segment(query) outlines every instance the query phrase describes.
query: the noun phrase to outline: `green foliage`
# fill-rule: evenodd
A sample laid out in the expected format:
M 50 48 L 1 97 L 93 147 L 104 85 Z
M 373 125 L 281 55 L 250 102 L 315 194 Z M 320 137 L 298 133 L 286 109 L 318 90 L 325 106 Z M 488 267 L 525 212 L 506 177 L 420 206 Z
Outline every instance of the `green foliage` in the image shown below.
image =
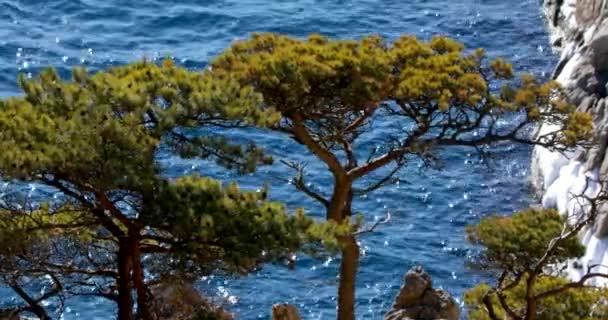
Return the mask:
M 189 177 L 170 183 L 161 178 L 156 156 L 160 147 L 167 146 L 187 157 L 214 158 L 221 164 L 244 171 L 253 171 L 257 164 L 266 164 L 270 159 L 253 145 L 246 148 L 232 144 L 220 136 L 198 136 L 184 133 L 185 129 L 206 125 L 250 123 L 263 127 L 277 121 L 276 112 L 252 107 L 259 97 L 249 89 L 238 87 L 235 82 L 225 79 L 212 79 L 207 74 L 188 71 L 167 60 L 160 66 L 147 62 L 141 62 L 90 75 L 83 69 L 75 69 L 71 81 L 62 81 L 53 69 L 45 70 L 37 80 L 19 79 L 25 96 L 0 100 L 0 146 L 5 150 L 0 157 L 0 170 L 4 177 L 43 182 L 55 186 L 65 183 L 77 194 L 92 192 L 131 192 L 137 200 L 139 196 L 148 215 L 141 212 L 137 222 L 170 234 L 171 242 L 194 255 L 202 253 L 193 249 L 218 251 L 210 246 L 203 247 L 204 242 L 221 240 L 221 254 L 206 252 L 200 255 L 216 257 L 212 261 L 225 259 L 240 265 L 261 255 L 278 250 L 295 250 L 304 243 L 308 229 L 322 228 L 300 212 L 291 218 L 280 204 L 265 202 L 263 197 L 254 193 L 241 193 L 233 183 L 224 191 L 219 183 L 207 178 Z M 44 235 L 48 230 L 42 229 L 27 236 Z M 57 220 L 60 216 L 54 213 L 50 218 Z M 325 235 L 330 243 L 331 232 Z M 194 244 L 193 239 L 205 241 Z M 37 212 L 25 219 L 33 219 Z
M 64 194 L 60 208 L 76 208 L 74 213 L 61 213 L 45 208 L 35 212 L 19 209 L 0 213 L 7 217 L 0 241 L 2 259 L 21 259 L 45 272 L 71 277 L 76 273 L 119 280 L 102 288 L 106 296 L 122 292 L 121 310 L 129 306 L 132 287 L 137 287 L 139 311 L 146 315 L 142 284 L 147 279 L 139 264 L 154 276 L 175 275 L 177 267 L 187 269 L 193 277 L 218 270 L 244 272 L 296 250 L 313 248 L 320 242 L 333 249 L 348 247 L 351 265 L 344 270 L 356 270 L 357 247 L 352 230 L 359 226 L 348 225 L 356 180 L 392 162 L 400 169 L 409 154 L 429 160 L 435 147 L 455 145 L 476 146 L 504 140 L 541 144 L 547 148 L 564 150 L 590 137 L 592 119 L 561 100 L 563 94 L 556 82 L 541 83 L 527 74 L 515 82 L 511 65 L 501 59 L 487 64 L 482 49 L 467 54 L 459 42 L 440 36 L 426 42 L 405 35 L 390 44 L 376 35 L 357 40 L 332 40 L 316 34 L 304 40 L 273 34 L 256 34 L 249 40 L 237 42 L 202 72 L 191 72 L 166 60 L 160 65 L 144 61 L 91 74 L 80 68 L 73 69 L 71 81 L 62 80 L 53 69 L 45 70 L 35 80 L 19 79 L 24 95 L 0 100 L 0 173 L 4 179 L 45 184 Z M 342 223 L 315 223 L 300 210 L 290 216 L 282 205 L 266 200 L 266 192 L 243 192 L 236 186 L 196 176 L 182 177 L 172 182 L 163 176 L 157 155 L 162 150 L 170 150 L 185 158 L 205 158 L 240 172 L 249 172 L 273 160 L 254 144 L 236 145 L 212 129 L 247 126 L 277 129 L 305 145 L 329 167 L 335 179 L 334 194 L 328 199 L 299 183 L 300 188 L 328 208 L 327 217 Z M 478 243 L 492 245 L 488 257 L 521 264 L 525 258 L 535 258 L 540 244 L 554 229 L 532 233 L 528 256 L 510 256 L 519 244 L 509 232 L 520 227 L 506 226 L 500 235 L 479 229 Z M 380 143 L 384 154 L 371 154 L 364 163 L 358 159 L 357 139 L 381 118 L 380 114 L 407 122 L 402 131 Z M 80 265 L 56 257 L 55 240 L 67 239 L 75 243 L 72 256 L 90 257 L 95 250 L 103 250 L 104 260 L 78 259 Z M 554 123 L 561 129 L 532 140 L 527 130 L 540 121 Z M 565 246 L 563 257 L 578 254 L 579 246 Z M 490 80 L 504 85 L 499 95 L 490 90 Z M 491 238 L 503 236 L 510 242 L 503 248 Z M 383 186 L 398 170 L 376 184 Z M 43 221 L 34 226 L 25 217 Z M 19 274 L 22 264 L 16 263 L 13 272 Z M 46 254 L 38 256 L 35 249 L 42 247 Z M 31 252 L 25 259 L 15 253 Z M 498 120 L 509 125 L 498 129 Z M 48 261 L 60 261 L 51 269 Z
M 308 244 L 322 242 L 329 248 L 337 248 L 336 237 L 350 232 L 350 226 L 337 224 L 330 222 L 323 224 L 316 223 L 299 209 L 295 214 L 288 214 L 283 204 L 266 201 L 267 190 L 256 192 L 241 192 L 236 184 L 232 183 L 224 187 L 221 183 L 213 179 L 191 176 L 178 179 L 174 182 L 164 184 L 154 195 L 155 199 L 146 201 L 149 205 L 142 210 L 141 218 L 149 223 L 151 227 L 164 231 L 171 235 L 171 241 L 174 245 L 174 261 L 189 262 L 196 261 L 194 265 L 206 268 L 212 267 L 240 271 L 247 271 L 257 266 L 262 262 L 286 257 L 290 253 L 303 248 Z
M 472 243 L 484 246 L 482 265 L 501 270 L 525 270 L 535 266 L 547 251 L 550 241 L 561 235 L 564 230 L 565 219 L 555 209 L 547 209 L 541 210 L 530 209 L 508 216 L 492 216 L 485 218 L 476 226 L 469 226 L 466 231 L 469 239 Z M 585 252 L 585 248 L 575 236 L 561 243 L 547 263 L 552 264 L 562 262 L 570 258 L 582 257 Z
M 211 63 L 211 74 L 220 79 L 233 79 L 243 88 L 250 88 L 260 95 L 259 110 L 279 111 L 282 119 L 269 127 L 287 135 L 304 146 L 328 167 L 335 181 L 330 195 L 322 195 L 303 182 L 303 166 L 291 166 L 297 171 L 294 186 L 311 198 L 325 206 L 327 219 L 337 221 L 350 220 L 355 197 L 375 190 L 398 179 L 399 170 L 412 162 L 411 157 L 421 158 L 425 164 L 439 167 L 442 154 L 437 151 L 446 146 L 482 147 L 496 142 L 507 141 L 541 145 L 551 150 L 566 150 L 590 139 L 592 130 L 591 116 L 575 111 L 575 107 L 564 102 L 565 94 L 556 82 L 542 83 L 526 73 L 516 80 L 511 64 L 501 59 L 488 62 L 482 49 L 466 52 L 460 42 L 444 37 L 436 37 L 427 42 L 405 34 L 391 43 L 378 36 L 369 36 L 356 40 L 333 40 L 320 35 L 311 35 L 306 40 L 265 32 L 235 43 Z M 536 233 L 524 221 L 516 221 L 495 232 L 487 230 L 486 225 L 471 233 L 481 245 L 490 245 L 486 253 L 487 263 L 500 267 L 508 264 L 510 269 L 522 267 L 513 264 L 534 263 L 530 258 L 541 259 L 537 255 L 547 236 L 554 233 L 553 225 Z M 345 237 L 340 272 L 338 319 L 354 319 L 355 283 L 358 260 L 356 240 L 352 237 Z M 368 186 L 358 190 L 353 185 L 361 177 L 376 177 L 374 173 L 387 166 L 394 167 Z M 556 125 L 557 130 L 538 136 L 530 134 L 540 122 Z M 378 127 L 386 128 L 388 122 L 392 128 L 374 136 L 375 149 L 370 152 L 369 139 L 362 139 Z M 561 257 L 579 254 L 581 246 L 570 242 Z M 527 231 L 521 242 L 512 231 Z M 491 88 L 502 88 L 498 93 Z
M 24 91 L 24 97 L 11 98 L 0 101 L 0 146 L 4 151 L 0 157 L 0 170 L 5 178 L 35 179 L 37 175 L 50 173 L 67 175 L 81 183 L 109 188 L 150 183 L 148 178 L 156 175 L 158 169 L 153 156 L 162 139 L 166 139 L 170 146 L 188 156 L 206 156 L 224 163 L 231 163 L 243 170 L 250 171 L 255 163 L 268 161 L 256 148 L 244 149 L 217 138 L 196 138 L 191 141 L 182 133 L 183 129 L 227 121 L 245 122 L 265 126 L 277 120 L 273 111 L 261 111 L 250 106 L 260 98 L 250 90 L 239 88 L 233 81 L 213 79 L 205 75 L 174 66 L 169 60 L 160 66 L 145 61 L 90 75 L 83 69 L 74 69 L 71 81 L 62 81 L 52 68 L 42 72 L 38 79 L 28 80 L 22 77 L 19 82 Z
M 606 319 L 608 315 L 608 308 L 606 304 L 608 296 L 608 290 L 586 287 L 567 289 L 566 290 L 538 301 L 535 316 L 531 319 L 540 320 L 593 320 Z M 497 297 L 488 284 L 481 284 L 465 292 L 465 302 L 469 311 L 469 320 L 492 320 L 489 316 L 483 301 L 487 293 L 494 310 L 499 319 L 507 319 L 505 310 L 501 306 Z M 525 278 L 519 284 L 503 293 L 508 304 L 513 310 L 522 311 L 526 306 L 526 299 Z M 544 276 L 537 279 L 532 294 L 534 295 L 566 285 L 569 281 L 561 277 Z
M 68 206 L 52 209 L 45 205 L 32 211 L 28 211 L 13 209 L 4 209 L 0 210 L 0 251 L 0 260 L 4 257 L 29 256 L 34 253 L 30 250 L 33 248 L 40 250 L 56 239 L 65 238 L 70 238 L 80 241 L 87 241 L 92 239 L 95 230 L 89 227 L 96 225 L 94 221 L 82 210 Z
M 45 206 L 35 210 L 26 210 L 10 202 L 8 210 L 0 211 L 0 258 L 2 274 L 17 275 L 4 281 L 19 285 L 23 279 L 50 276 L 65 284 L 72 281 L 71 292 L 80 292 L 89 285 L 96 294 L 114 299 L 131 296 L 132 288 L 138 287 L 138 293 L 145 292 L 145 285 L 152 277 L 177 276 L 181 266 L 190 272 L 184 275 L 193 278 L 218 271 L 243 272 L 301 249 L 320 248 L 319 243 L 335 249 L 338 235 L 350 232 L 350 226 L 315 222 L 299 210 L 291 216 L 281 204 L 266 200 L 266 192 L 243 192 L 234 184 L 224 185 L 212 179 L 195 176 L 183 177 L 173 181 L 163 175 L 158 156 L 159 152 L 173 152 L 183 157 L 208 159 L 240 172 L 252 172 L 258 165 L 269 164 L 272 159 L 253 143 L 243 146 L 221 136 L 215 128 L 274 125 L 279 119 L 279 114 L 271 108 L 259 109 L 261 95 L 228 77 L 218 77 L 208 72 L 190 72 L 167 59 L 160 65 L 144 61 L 91 74 L 80 68 L 73 69 L 71 81 L 62 80 L 53 69 L 44 70 L 36 79 L 18 79 L 25 95 L 0 100 L 0 173 L 4 179 L 44 184 L 62 194 L 55 209 Z M 139 312 L 145 312 L 144 296 L 137 296 Z M 131 302 L 124 300 L 119 309 L 126 310 Z
M 568 259 L 584 256 L 585 250 L 572 228 L 555 209 L 528 209 L 509 216 L 491 216 L 483 219 L 478 225 L 467 227 L 467 234 L 470 241 L 483 246 L 482 258 L 477 262 L 481 266 L 489 269 L 494 273 L 499 274 L 496 285 L 481 284 L 465 292 L 465 302 L 469 310 L 469 319 L 474 320 L 491 320 L 513 318 L 509 313 L 514 313 L 518 319 L 553 320 L 582 319 L 586 320 L 597 319 L 605 319 L 608 315 L 608 290 L 588 287 L 581 283 L 574 283 L 560 276 L 557 267 L 568 263 Z
M 560 124 L 564 130 L 540 138 L 544 144 L 554 148 L 557 144 L 572 146 L 579 141 L 590 137 L 591 120 L 588 115 L 575 112 L 574 107 L 563 102 L 561 90 L 556 82 L 540 83 L 529 75 L 523 75 L 518 84 L 513 81 L 513 67 L 503 59 L 494 60 L 486 67 L 483 49 L 466 54 L 461 43 L 445 37 L 436 37 L 428 42 L 421 41 L 413 36 L 405 35 L 389 44 L 379 36 L 364 37 L 360 40 L 331 40 L 317 34 L 303 40 L 276 34 L 254 34 L 251 39 L 237 42 L 212 63 L 212 72 L 219 77 L 235 79 L 245 88 L 253 87 L 262 97 L 261 108 L 268 110 L 277 110 L 290 119 L 299 118 L 316 124 L 308 128 L 321 134 L 320 138 L 327 142 L 348 138 L 353 120 L 365 113 L 373 113 L 387 102 L 393 102 L 398 105 L 395 115 L 411 119 L 422 129 L 436 128 L 432 138 L 459 137 L 466 132 L 480 128 L 477 118 L 493 121 L 487 115 L 503 117 L 507 114 L 517 112 L 527 115 L 521 127 L 527 123 L 545 121 Z M 497 96 L 489 89 L 491 79 L 503 85 L 503 94 Z M 468 118 L 457 116 L 460 112 L 468 114 Z M 362 129 L 360 123 L 354 128 Z
M 386 61 L 387 57 L 383 54 L 384 43 L 380 38 L 374 37 L 365 38 L 361 43 L 354 41 L 333 41 L 321 36 L 313 35 L 305 42 L 290 37 L 271 34 L 254 35 L 252 40 L 237 43 L 213 63 L 213 73 L 228 72 L 228 76 L 254 86 L 264 96 L 264 102 L 270 107 L 285 113 L 293 109 L 312 114 L 323 111 L 330 112 L 340 104 L 345 108 L 363 109 L 371 101 L 381 101 L 384 85 L 383 81 L 389 72 Z

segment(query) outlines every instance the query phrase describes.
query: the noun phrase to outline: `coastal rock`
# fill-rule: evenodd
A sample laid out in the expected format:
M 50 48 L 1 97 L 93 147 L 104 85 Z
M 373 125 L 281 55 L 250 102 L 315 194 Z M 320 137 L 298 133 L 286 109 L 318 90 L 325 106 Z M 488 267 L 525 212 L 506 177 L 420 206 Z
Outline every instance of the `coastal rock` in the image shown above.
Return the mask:
M 547 26 L 548 24 L 551 44 L 557 47 L 563 47 L 566 39 L 576 27 L 574 18 L 576 14 L 576 0 L 543 0 L 543 11 L 548 21 Z
M 562 213 L 574 218 L 582 212 L 574 196 L 582 194 L 592 197 L 599 192 L 599 186 L 595 181 L 608 179 L 608 118 L 606 110 L 608 106 L 608 0 L 543 0 L 543 8 L 554 49 L 561 52 L 560 61 L 556 67 L 553 76 L 566 90 L 569 102 L 577 106 L 577 110 L 591 113 L 594 122 L 595 134 L 595 145 L 591 148 L 563 156 L 549 151 L 541 147 L 536 147 L 533 152 L 531 174 L 531 180 L 537 192 L 542 198 L 543 207 L 556 208 Z M 568 271 L 572 280 L 576 281 L 582 277 L 588 266 L 597 266 L 590 270 L 597 272 L 608 272 L 608 210 L 602 209 L 600 216 L 594 225 L 581 232 L 581 240 L 586 247 L 586 255 L 579 260 L 572 263 Z M 608 281 L 600 278 L 595 278 L 586 283 L 593 285 L 607 285 Z M 543 124 L 538 132 L 550 130 L 552 124 Z
M 0 320 L 21 320 L 22 318 L 12 310 L 0 310 Z
M 440 289 L 433 289 L 431 277 L 420 267 L 414 267 L 407 272 L 405 276 L 404 283 L 400 290 L 391 310 L 385 316 L 384 320 L 460 320 L 459 309 L 450 294 Z
M 601 15 L 602 4 L 605 0 L 580 0 L 576 6 L 575 13 L 576 20 L 581 27 L 590 27 L 594 24 Z
M 151 288 L 151 292 L 154 299 L 154 303 L 153 312 L 159 320 L 185 320 L 198 318 L 203 319 L 234 320 L 233 316 L 221 308 L 215 306 L 202 296 L 197 289 L 190 284 L 180 280 L 173 280 L 159 283 Z
M 20 315 L 16 312 L 13 310 L 9 310 L 11 309 L 4 310 L 0 309 L 0 320 L 34 320 L 39 318 L 35 318 L 27 316 Z
M 295 306 L 288 304 L 276 304 L 272 306 L 272 320 L 300 320 L 299 312 Z

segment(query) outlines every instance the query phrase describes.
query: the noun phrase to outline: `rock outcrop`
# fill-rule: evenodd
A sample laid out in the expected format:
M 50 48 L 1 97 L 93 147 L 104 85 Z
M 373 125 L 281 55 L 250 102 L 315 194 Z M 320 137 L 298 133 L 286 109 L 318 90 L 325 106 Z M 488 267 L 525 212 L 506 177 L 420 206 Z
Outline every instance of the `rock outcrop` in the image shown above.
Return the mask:
M 39 318 L 35 318 L 19 314 L 15 309 L 0 309 L 0 320 L 34 320 Z
M 15 311 L 11 310 L 0 310 L 0 320 L 20 320 L 22 319 Z
M 152 294 L 154 297 L 154 305 L 153 312 L 157 319 L 170 320 L 204 319 L 233 320 L 233 316 L 221 308 L 214 305 L 202 296 L 197 289 L 190 284 L 179 280 L 160 282 L 151 288 Z
M 272 306 L 272 320 L 300 320 L 299 312 L 295 306 L 288 304 L 276 304 Z
M 570 154 L 566 156 L 550 152 L 542 147 L 536 147 L 533 152 L 532 167 L 532 181 L 542 199 L 542 206 L 556 209 L 569 216 L 580 214 L 581 210 L 573 196 L 583 194 L 592 197 L 599 191 L 599 185 L 593 181 L 608 178 L 608 158 L 606 154 L 608 143 L 608 100 L 607 95 L 608 69 L 608 0 L 543 0 L 543 8 L 555 50 L 561 53 L 560 61 L 554 71 L 553 76 L 567 91 L 569 102 L 577 106 L 578 110 L 591 113 L 594 121 L 596 143 L 591 149 Z M 569 268 L 570 276 L 576 281 L 586 271 L 588 266 L 599 265 L 592 270 L 598 272 L 608 272 L 608 220 L 603 212 L 595 225 L 584 231 L 581 237 L 587 249 L 586 256 Z M 554 130 L 550 123 L 540 127 L 541 133 Z M 595 278 L 595 284 L 606 283 L 601 278 Z
M 440 289 L 432 289 L 432 278 L 420 267 L 415 267 L 406 272 L 404 283 L 394 303 L 392 308 L 385 316 L 384 320 L 459 320 L 459 309 L 450 294 Z

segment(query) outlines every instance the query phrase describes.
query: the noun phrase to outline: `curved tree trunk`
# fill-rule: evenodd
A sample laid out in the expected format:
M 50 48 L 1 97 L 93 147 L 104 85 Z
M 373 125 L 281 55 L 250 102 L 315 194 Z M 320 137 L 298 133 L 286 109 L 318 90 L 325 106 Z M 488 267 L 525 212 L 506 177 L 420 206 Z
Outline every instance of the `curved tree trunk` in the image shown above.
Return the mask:
M 359 248 L 355 237 L 351 235 L 345 237 L 341 240 L 345 246 L 342 250 L 342 257 L 340 271 L 338 294 L 338 320 L 355 320 L 355 312 L 354 308 L 355 304 L 355 296 L 356 278 L 359 262 Z

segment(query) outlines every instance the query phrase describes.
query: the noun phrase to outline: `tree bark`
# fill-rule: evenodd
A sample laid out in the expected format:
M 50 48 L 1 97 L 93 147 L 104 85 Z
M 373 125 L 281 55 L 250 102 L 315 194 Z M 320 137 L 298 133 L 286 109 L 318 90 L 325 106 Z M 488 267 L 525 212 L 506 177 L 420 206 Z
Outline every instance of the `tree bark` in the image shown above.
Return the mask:
M 335 179 L 332 195 L 326 216 L 327 220 L 332 220 L 341 223 L 350 211 L 351 209 L 346 207 L 350 205 L 349 199 L 350 201 L 349 195 L 351 194 L 352 186 L 352 181 L 348 180 L 350 179 L 344 175 L 335 174 Z
M 145 283 L 141 261 L 141 256 L 138 235 L 132 233 L 130 239 L 131 254 L 133 270 L 133 284 L 135 288 L 137 296 L 137 311 L 138 319 L 147 320 L 153 319 L 150 312 L 148 294 L 148 289 Z
M 119 248 L 117 256 L 118 272 L 117 284 L 118 290 L 118 320 L 133 320 L 133 302 L 131 280 L 132 258 L 130 252 L 129 237 L 124 236 L 119 239 Z
M 353 179 L 360 177 L 345 170 L 336 156 L 324 147 L 310 135 L 305 125 L 301 115 L 297 113 L 293 113 L 287 116 L 291 117 L 293 128 L 293 134 L 297 141 L 305 145 L 321 160 L 328 166 L 334 177 L 334 186 L 331 199 L 326 214 L 326 219 L 340 223 L 350 217 L 352 200 L 353 195 L 352 188 Z M 359 249 L 354 235 L 348 235 L 339 239 L 342 245 L 342 257 L 339 277 L 338 300 L 338 320 L 355 320 L 355 293 L 356 277 L 359 261 Z M 368 172 L 374 169 L 365 167 L 355 172 L 363 175 L 365 171 Z M 351 158 L 351 165 L 356 165 L 356 161 Z
M 536 281 L 536 274 L 530 274 L 528 280 L 527 278 L 526 287 L 526 302 L 527 302 L 524 320 L 533 320 L 536 316 L 536 300 L 534 296 L 532 291 L 535 283 Z
M 359 249 L 356 239 L 354 235 L 347 235 L 339 239 L 342 245 L 342 253 L 339 277 L 338 298 L 338 320 L 355 320 L 355 303 L 356 277 L 359 261 Z M 352 197 L 352 180 L 336 174 L 333 193 L 327 215 L 329 219 L 340 223 L 349 218 L 351 213 Z
M 341 239 L 344 246 L 342 250 L 342 256 L 340 270 L 338 294 L 338 320 L 355 320 L 355 296 L 356 278 L 359 262 L 359 248 L 355 236 L 349 235 Z

